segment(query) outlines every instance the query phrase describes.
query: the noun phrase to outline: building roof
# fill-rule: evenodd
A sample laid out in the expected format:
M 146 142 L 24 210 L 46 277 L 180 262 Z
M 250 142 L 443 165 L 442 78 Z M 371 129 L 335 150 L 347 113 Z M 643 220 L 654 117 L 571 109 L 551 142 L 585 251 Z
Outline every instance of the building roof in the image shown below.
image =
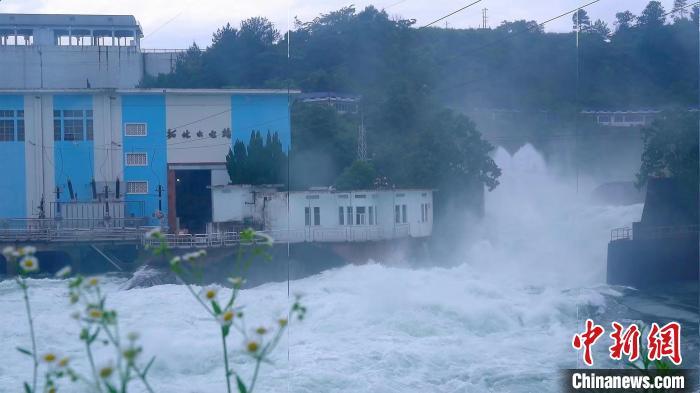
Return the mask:
M 184 88 L 136 88 L 120 89 L 98 88 L 62 88 L 58 89 L 0 89 L 0 94 L 84 94 L 105 93 L 128 94 L 200 94 L 204 95 L 229 94 L 239 94 L 243 95 L 247 94 L 254 95 L 283 95 L 290 94 L 295 95 L 300 93 L 300 90 L 275 89 L 206 89 L 194 88 L 190 89 Z
M 136 29 L 141 35 L 143 33 L 139 24 L 133 15 L 91 15 L 69 14 L 18 14 L 0 13 L 0 27 L 26 28 L 33 27 L 66 27 L 71 26 L 82 27 L 107 28 L 121 28 Z

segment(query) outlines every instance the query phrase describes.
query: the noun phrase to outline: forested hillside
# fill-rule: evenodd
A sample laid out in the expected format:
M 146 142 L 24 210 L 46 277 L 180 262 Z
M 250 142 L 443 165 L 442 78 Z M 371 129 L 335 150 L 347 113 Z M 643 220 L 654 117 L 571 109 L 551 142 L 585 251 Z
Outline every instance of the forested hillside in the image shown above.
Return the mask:
M 656 1 L 651 1 L 639 16 L 621 9 L 612 27 L 583 12 L 565 17 L 580 21 L 579 50 L 576 49 L 576 33 L 546 33 L 538 21 L 505 21 L 493 29 L 470 29 L 420 28 L 411 20 L 394 20 L 385 12 L 371 6 L 359 12 L 350 6 L 309 21 L 298 21 L 290 36 L 282 34 L 263 16 L 243 21 L 239 28 L 228 25 L 216 30 L 209 48 L 192 47 L 181 57 L 174 74 L 144 80 L 144 86 L 187 87 L 295 88 L 304 91 L 336 91 L 363 95 L 362 110 L 367 131 L 371 168 L 362 165 L 363 175 L 349 178 L 367 178 L 367 172 L 386 177 L 389 185 L 435 187 L 443 190 L 458 190 L 479 183 L 491 188 L 497 186 L 500 171 L 487 155 L 492 149 L 464 114 L 475 108 L 496 108 L 571 113 L 587 107 L 604 109 L 697 107 L 698 87 L 698 8 L 693 6 L 669 13 Z M 290 155 L 293 183 L 299 187 L 333 184 L 355 158 L 358 117 L 339 115 L 330 109 L 297 104 L 293 109 L 293 149 Z

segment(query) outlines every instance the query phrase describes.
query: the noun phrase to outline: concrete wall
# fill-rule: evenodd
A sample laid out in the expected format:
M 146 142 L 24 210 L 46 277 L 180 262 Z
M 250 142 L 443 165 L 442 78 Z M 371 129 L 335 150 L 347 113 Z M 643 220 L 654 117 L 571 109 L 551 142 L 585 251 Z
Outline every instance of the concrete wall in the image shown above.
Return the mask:
M 15 130 L 14 141 L 0 141 L 0 155 L 5 168 L 0 176 L 0 214 L 0 218 L 17 217 L 23 217 L 26 211 L 25 162 L 25 141 L 17 141 L 17 111 L 24 111 L 24 101 L 22 96 L 18 95 L 5 95 L 0 97 L 0 110 L 11 111 Z M 10 118 L 4 118 L 5 121 Z
M 167 138 L 168 154 L 168 162 L 179 164 L 214 163 L 225 163 L 225 158 L 231 146 L 231 138 L 225 137 L 223 131 L 231 127 L 231 104 L 229 95 L 218 95 L 189 94 L 185 95 L 166 95 L 167 115 L 167 129 L 174 133 L 173 137 Z M 189 139 L 185 136 L 189 131 Z
M 143 95 L 135 94 L 122 96 L 122 119 L 120 127 L 124 142 L 123 153 L 147 153 L 148 161 L 146 166 L 124 166 L 124 172 L 125 182 L 134 181 L 148 181 L 148 189 L 146 194 L 126 194 L 127 201 L 145 201 L 145 215 L 149 217 L 152 225 L 160 225 L 160 219 L 155 215 L 159 209 L 158 185 L 163 187 L 160 198 L 160 212 L 167 217 L 167 173 L 166 128 L 166 96 L 159 94 L 153 94 Z M 147 136 L 124 136 L 125 123 L 146 123 Z
M 291 141 L 290 116 L 289 117 L 288 97 L 284 95 L 241 94 L 231 96 L 232 119 L 231 128 L 233 131 L 233 140 L 239 139 L 247 144 L 250 138 L 251 131 L 260 131 L 264 139 L 267 132 L 273 133 L 277 132 L 284 150 L 288 151 Z
M 151 53 L 143 53 L 144 73 L 154 77 L 160 74 L 168 74 L 174 71 L 178 57 L 181 52 L 153 52 Z
M 607 283 L 613 285 L 625 285 L 640 288 L 644 288 L 682 281 L 693 281 L 697 282 L 699 278 L 698 249 L 699 241 L 697 232 L 677 235 L 673 237 L 637 240 L 625 239 L 610 242 L 608 246 L 607 269 Z
M 69 180 L 79 201 L 88 201 L 93 199 L 91 187 L 91 181 L 95 178 L 94 173 L 95 162 L 94 157 L 95 148 L 93 140 L 87 140 L 85 125 L 83 122 L 83 140 L 78 141 L 54 140 L 54 169 L 55 183 L 61 190 L 60 201 L 66 201 L 70 200 L 69 189 Z M 93 96 L 81 94 L 66 94 L 53 96 L 53 111 L 73 110 L 92 111 L 93 107 Z
M 137 87 L 143 76 L 144 63 L 142 53 L 135 47 L 97 46 L 33 46 L 0 46 L 0 78 L 0 88 L 15 88 L 19 89 L 40 88 L 86 88 L 89 80 L 91 88 L 126 88 Z

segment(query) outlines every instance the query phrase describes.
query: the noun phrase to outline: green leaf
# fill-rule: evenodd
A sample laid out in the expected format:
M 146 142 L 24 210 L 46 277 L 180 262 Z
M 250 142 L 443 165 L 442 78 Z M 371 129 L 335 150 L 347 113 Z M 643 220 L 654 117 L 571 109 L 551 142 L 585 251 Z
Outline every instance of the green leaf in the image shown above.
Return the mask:
M 227 337 L 230 331 L 230 325 L 224 325 L 226 326 L 222 326 L 222 335 L 225 337 Z
M 20 347 L 16 347 L 16 349 L 20 352 L 29 356 L 33 356 L 31 351 L 28 350 Z
M 248 392 L 246 387 L 242 380 L 241 380 L 239 376 L 236 376 L 237 385 L 239 392 L 240 393 L 246 393 Z
M 32 391 L 28 383 L 26 382 L 24 382 L 24 389 L 25 393 L 32 393 Z
M 216 301 L 212 301 L 212 307 L 216 315 L 217 313 L 217 315 L 221 314 L 221 309 L 217 302 Z

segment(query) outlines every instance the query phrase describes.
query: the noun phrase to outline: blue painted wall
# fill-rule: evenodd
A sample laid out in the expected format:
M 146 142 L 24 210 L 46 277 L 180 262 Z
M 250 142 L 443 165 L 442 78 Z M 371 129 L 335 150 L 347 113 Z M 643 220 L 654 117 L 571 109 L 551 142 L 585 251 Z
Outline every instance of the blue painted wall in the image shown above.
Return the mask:
M 0 169 L 2 169 L 2 175 L 0 175 L 0 218 L 15 218 L 27 216 L 26 209 L 25 152 L 25 148 L 24 141 L 14 141 L 12 142 L 0 142 Z M 24 98 L 20 95 L 0 95 L 0 110 L 24 110 Z
M 140 167 L 124 166 L 125 185 L 123 189 L 126 193 L 126 181 L 148 181 L 148 195 L 126 195 L 127 201 L 145 201 L 145 215 L 150 218 L 150 225 L 159 225 L 159 221 L 152 216 L 158 209 L 158 186 L 162 184 L 162 211 L 166 218 L 168 209 L 167 202 L 167 148 L 165 95 L 122 95 L 122 123 L 121 130 L 123 137 L 123 150 L 125 154 L 131 152 L 146 152 L 148 156 L 148 166 Z M 124 136 L 124 123 L 147 123 L 147 136 Z
M 61 187 L 60 201 L 66 201 L 70 200 L 68 185 L 70 179 L 78 200 L 89 201 L 93 199 L 91 183 L 94 177 L 94 144 L 92 140 L 72 141 L 54 141 L 54 162 L 56 186 Z M 92 110 L 92 95 L 55 95 L 53 99 L 53 110 Z
M 232 110 L 232 144 L 238 138 L 247 144 L 250 137 L 251 130 L 259 130 L 264 139 L 268 130 L 272 133 L 278 132 L 283 148 L 288 151 L 291 141 L 290 121 L 288 107 L 288 98 L 286 94 L 243 94 L 239 95 L 233 95 L 231 100 Z

